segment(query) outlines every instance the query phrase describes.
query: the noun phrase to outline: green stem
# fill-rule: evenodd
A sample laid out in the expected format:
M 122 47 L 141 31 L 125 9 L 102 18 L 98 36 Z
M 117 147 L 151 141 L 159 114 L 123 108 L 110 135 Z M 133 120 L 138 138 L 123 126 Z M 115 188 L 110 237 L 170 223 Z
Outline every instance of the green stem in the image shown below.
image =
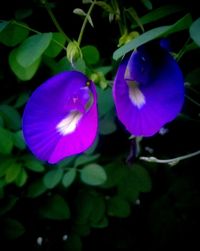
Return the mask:
M 187 95 L 184 96 L 194 104 L 200 107 L 200 104 L 196 101 Z
M 186 50 L 186 48 L 190 40 L 190 39 L 189 37 L 183 46 L 178 53 L 176 57 L 176 60 L 179 61 L 184 54 Z
M 141 156 L 140 159 L 148 162 L 160 163 L 165 164 L 173 165 L 177 163 L 182 160 L 190 158 L 196 156 L 200 154 L 200 150 L 197 151 L 186 155 L 185 155 L 170 159 L 164 159 L 166 160 L 155 158 L 157 157 L 150 156 L 152 157 L 147 157 Z
M 52 21 L 54 24 L 58 31 L 64 35 L 67 41 L 68 42 L 72 41 L 70 39 L 65 33 L 58 22 L 51 9 L 48 4 L 48 2 L 44 1 L 44 5 L 50 17 L 51 17 Z
M 82 39 L 85 28 L 88 20 L 88 16 L 89 17 L 96 2 L 96 0 L 94 0 L 91 5 L 86 15 L 81 28 L 78 39 L 78 45 L 80 46 Z

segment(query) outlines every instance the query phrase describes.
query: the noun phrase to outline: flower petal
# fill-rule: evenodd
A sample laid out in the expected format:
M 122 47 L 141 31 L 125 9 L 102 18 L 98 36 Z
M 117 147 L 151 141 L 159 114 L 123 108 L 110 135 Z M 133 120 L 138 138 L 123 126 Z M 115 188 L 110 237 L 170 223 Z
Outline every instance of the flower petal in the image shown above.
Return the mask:
M 184 100 L 184 83 L 181 71 L 177 63 L 165 48 L 160 47 L 158 48 L 153 47 L 153 53 L 151 47 L 142 47 L 132 53 L 130 57 L 125 57 L 120 65 L 114 82 L 113 93 L 118 117 L 130 133 L 136 136 L 151 136 L 160 130 L 161 127 L 175 118 L 181 110 Z
M 69 71 L 58 74 L 48 80 L 35 90 L 27 104 L 24 111 L 22 124 L 24 137 L 30 149 L 39 159 L 47 161 L 50 163 L 55 163 L 67 156 L 80 153 L 86 150 L 93 142 L 95 138 L 97 130 L 97 98 L 94 84 L 82 73 L 75 71 Z

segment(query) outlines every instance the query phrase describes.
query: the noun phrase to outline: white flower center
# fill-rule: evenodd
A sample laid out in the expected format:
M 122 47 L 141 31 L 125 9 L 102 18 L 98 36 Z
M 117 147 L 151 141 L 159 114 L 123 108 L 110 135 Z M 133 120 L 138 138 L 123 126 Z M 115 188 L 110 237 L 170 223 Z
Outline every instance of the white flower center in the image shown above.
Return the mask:
M 131 101 L 134 105 L 140 109 L 146 102 L 145 97 L 141 91 L 138 87 L 138 86 L 137 82 L 130 80 L 126 80 L 127 83 L 129 88 L 129 97 Z
M 64 136 L 73 132 L 74 132 L 77 127 L 78 124 L 83 115 L 83 114 L 78 111 L 71 111 L 68 115 L 57 124 L 56 128 L 59 133 Z

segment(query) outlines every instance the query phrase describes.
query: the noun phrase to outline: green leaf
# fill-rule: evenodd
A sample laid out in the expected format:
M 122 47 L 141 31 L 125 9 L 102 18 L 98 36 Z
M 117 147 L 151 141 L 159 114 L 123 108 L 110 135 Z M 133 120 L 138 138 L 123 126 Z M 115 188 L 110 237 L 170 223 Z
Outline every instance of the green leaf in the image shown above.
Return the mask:
M 109 88 L 102 90 L 101 88 L 97 87 L 96 86 L 98 98 L 99 115 L 101 117 L 108 113 L 110 111 L 114 108 L 114 103 L 112 95 L 112 91 L 111 88 Z
M 24 140 L 22 131 L 21 130 L 14 133 L 13 134 L 13 142 L 14 146 L 21 150 L 24 150 L 26 147 L 25 141 Z
M 149 174 L 145 168 L 139 165 L 135 164 L 134 165 L 132 172 L 136 179 L 138 187 L 138 190 L 141 192 L 149 192 L 151 190 L 152 186 L 151 178 L 150 178 Z
M 21 168 L 21 170 L 15 180 L 15 184 L 19 187 L 22 187 L 26 182 L 28 178 L 28 176 L 26 170 L 23 168 Z
M 19 25 L 15 22 L 9 22 L 3 29 L 0 34 L 0 42 L 7 46 L 15 46 L 23 41 L 27 37 L 29 33 L 28 29 L 25 28 L 20 26 L 20 22 Z M 4 24 L 5 26 L 5 23 Z
M 29 94 L 27 92 L 23 92 L 21 93 L 20 93 L 14 105 L 14 108 L 18 109 L 19 108 L 20 108 L 25 105 L 29 98 Z
M 1 159 L 0 164 L 0 178 L 4 176 L 6 172 L 6 170 L 16 161 L 12 158 L 7 158 L 9 159 L 5 158 L 7 159 Z
M 21 44 L 17 50 L 17 53 L 16 58 L 18 63 L 24 68 L 29 67 L 37 61 L 42 55 L 49 45 L 52 39 L 52 33 L 41 33 L 43 34 L 39 34 L 33 35 L 29 37 Z
M 31 156 L 25 156 L 24 161 L 25 159 L 25 167 L 32 171 L 37 172 L 43 172 L 45 171 L 45 167 L 44 166 L 40 161 L 36 159 Z
M 143 25 L 154 22 L 160 19 L 165 18 L 165 17 L 173 14 L 184 10 L 184 7 L 180 5 L 172 4 L 168 4 L 170 5 L 165 5 L 158 8 L 148 13 L 140 18 L 140 23 Z M 135 29 L 139 24 L 137 23 L 133 25 L 132 24 L 132 29 Z
M 67 188 L 68 187 L 72 184 L 76 177 L 76 169 L 74 168 L 72 168 L 64 174 L 62 181 L 63 186 Z
M 53 58 L 57 56 L 64 48 L 64 45 L 66 41 L 66 37 L 61 33 L 60 32 L 56 32 L 54 33 L 53 34 L 52 39 L 49 45 L 45 51 L 44 54 L 48 56 L 48 57 L 52 57 Z
M 105 214 L 106 208 L 104 197 L 98 194 L 94 194 L 93 197 L 93 204 L 91 212 L 89 217 L 89 221 L 92 227 L 102 224 L 101 220 L 105 218 Z
M 85 166 L 79 171 L 81 172 L 80 174 L 81 180 L 85 183 L 89 185 L 98 185 L 103 184 L 106 180 L 106 173 L 102 166 L 101 166 L 97 164 L 93 163 Z
M 140 46 L 157 38 L 169 35 L 170 34 L 189 28 L 190 24 L 191 26 L 192 19 L 190 14 L 187 14 L 182 18 L 172 25 L 157 27 L 144 33 L 132 40 L 128 43 L 124 45 L 115 51 L 112 58 L 116 60 L 123 56 L 127 53 Z
M 81 251 L 82 249 L 82 244 L 80 236 L 76 234 L 73 234 L 69 235 L 69 236 L 67 240 L 65 244 L 64 242 L 64 250 L 73 251 L 73 250 L 76 251 Z
M 32 182 L 28 188 L 27 193 L 27 197 L 34 198 L 39 196 L 47 191 L 47 189 L 45 185 L 44 187 L 43 180 L 41 179 L 37 179 L 36 181 Z
M 94 153 L 97 147 L 99 142 L 99 138 L 98 135 L 97 135 L 94 142 L 93 143 L 84 153 L 88 155 L 90 155 Z
M 197 45 L 200 46 L 200 18 L 199 18 L 195 20 L 192 24 L 189 30 L 190 34 L 190 36 Z
M 40 209 L 40 213 L 44 218 L 56 220 L 62 220 L 69 219 L 70 217 L 70 211 L 67 203 L 64 199 L 64 198 L 59 195 L 54 195 L 50 197 L 45 201 L 44 200 L 44 204 Z
M 108 207 L 107 209 L 110 216 L 120 217 L 124 218 L 129 216 L 131 212 L 131 210 L 130 206 L 128 202 L 122 198 L 118 196 L 113 196 L 115 197 L 110 198 L 107 203 L 108 203 Z
M 0 114 L 3 118 L 4 121 L 7 128 L 15 130 L 19 130 L 21 127 L 21 118 L 18 111 L 14 108 L 12 106 L 6 105 L 0 105 Z
M 0 127 L 0 153 L 5 154 L 10 154 L 12 150 L 13 146 L 13 140 L 11 132 L 5 129 Z
M 186 81 L 193 86 L 197 86 L 195 87 L 199 86 L 200 72 L 200 67 L 199 67 L 197 68 L 196 68 L 189 72 L 186 76 Z
M 82 58 L 78 58 L 76 62 L 74 62 L 74 68 L 78 71 L 83 72 L 81 73 L 86 73 L 86 66 L 85 62 Z
M 23 8 L 21 9 L 17 9 L 15 13 L 15 17 L 17 20 L 21 20 L 26 18 L 32 15 L 33 12 L 32 9 L 28 8 Z
M 10 211 L 15 205 L 18 199 L 18 198 L 14 196 L 9 196 L 11 197 L 7 197 L 6 200 L 1 202 L 0 212 L 0 216 L 1 216 Z
M 99 158 L 100 156 L 100 154 L 90 155 L 89 155 L 83 154 L 85 155 L 81 155 L 77 157 L 75 161 L 74 166 L 75 167 L 86 164 L 92 162 L 93 162 Z
M 152 10 L 153 7 L 151 1 L 147 0 L 141 0 L 144 5 L 148 10 Z
M 86 45 L 88 46 L 85 46 L 81 48 L 84 60 L 85 60 L 86 64 L 93 65 L 93 64 L 97 64 L 100 58 L 100 55 L 98 49 L 94 46 L 90 45 Z
M 8 21 L 0 21 L 0 32 L 2 32 L 9 23 Z
M 104 117 L 100 119 L 99 128 L 99 133 L 102 135 L 107 135 L 112 133 L 116 131 L 117 127 L 115 123 L 115 115 L 114 111 L 110 111 L 112 112 L 108 112 Z
M 52 170 L 46 173 L 43 178 L 44 184 L 48 189 L 51 189 L 55 187 L 61 180 L 63 176 L 63 170 L 61 169 L 54 169 L 56 170 Z
M 41 61 L 41 57 L 37 58 L 38 59 L 31 64 L 31 65 L 24 67 L 22 65 L 21 66 L 17 60 L 18 50 L 19 49 L 15 49 L 10 53 L 9 58 L 9 64 L 11 68 L 11 69 L 19 79 L 23 81 L 27 81 L 31 79 L 35 74 L 39 67 Z
M 17 163 L 15 162 L 11 164 L 7 169 L 5 173 L 5 179 L 6 183 L 10 183 L 16 180 L 17 177 L 21 171 L 21 163 Z
M 25 230 L 24 226 L 18 221 L 14 219 L 8 218 L 4 220 L 3 223 L 4 234 L 6 238 L 11 240 L 16 239 L 22 235 L 24 234 Z

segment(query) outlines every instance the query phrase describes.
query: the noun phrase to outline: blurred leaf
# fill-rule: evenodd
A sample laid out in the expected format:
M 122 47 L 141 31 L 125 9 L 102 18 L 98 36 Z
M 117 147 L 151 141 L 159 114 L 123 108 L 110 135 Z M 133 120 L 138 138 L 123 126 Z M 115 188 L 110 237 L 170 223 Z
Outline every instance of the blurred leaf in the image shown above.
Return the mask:
M 112 91 L 111 88 L 109 88 L 102 90 L 101 88 L 97 87 L 96 86 L 98 98 L 99 115 L 101 117 L 108 113 L 110 111 L 114 108 L 114 103 L 112 95 Z
M 117 127 L 115 123 L 115 115 L 114 111 L 110 111 L 112 112 L 108 112 L 105 116 L 104 114 L 104 117 L 100 119 L 99 127 L 99 131 L 101 135 L 107 135 L 112 133 L 116 131 L 117 129 Z
M 114 161 L 108 164 L 104 167 L 106 172 L 107 176 L 106 182 L 101 186 L 104 188 L 110 188 L 116 186 L 120 183 L 120 181 L 126 174 L 126 168 L 121 162 Z
M 15 180 L 21 171 L 21 163 L 17 163 L 15 162 L 11 164 L 7 169 L 5 173 L 5 179 L 6 183 L 10 183 L 14 181 L 15 181 Z
M 8 21 L 0 20 L 0 32 L 2 32 L 9 23 Z
M 90 227 L 88 223 L 82 224 L 76 223 L 74 224 L 73 225 L 73 232 L 79 235 L 80 236 L 88 236 L 90 232 L 91 227 Z
M 21 130 L 14 133 L 13 134 L 13 142 L 14 146 L 21 150 L 24 150 L 26 147 L 25 142 L 24 140 L 22 131 Z
M 53 188 L 57 185 L 58 185 L 61 180 L 63 176 L 63 170 L 61 169 L 54 169 L 56 170 L 52 170 L 46 173 L 43 178 L 44 184 L 48 189 L 52 189 Z
M 4 121 L 7 128 L 15 130 L 19 130 L 21 127 L 21 118 L 17 110 L 11 106 L 7 105 L 0 105 L 0 114 L 3 118 Z
M 67 203 L 62 196 L 58 195 L 53 195 L 45 200 L 43 205 L 40 209 L 40 213 L 44 218 L 56 220 L 62 220 L 69 219 L 70 217 L 70 211 Z
M 107 3 L 103 1 L 97 1 L 96 4 L 97 5 L 99 6 L 104 10 L 109 13 L 114 14 L 115 12 L 112 7 L 112 6 Z
M 101 195 L 95 194 L 93 196 L 93 204 L 91 212 L 89 217 L 89 221 L 92 227 L 102 224 L 102 219 L 105 218 L 105 213 L 106 209 L 105 202 L 104 198 Z
M 140 19 L 136 11 L 133 7 L 131 7 L 126 10 L 134 21 L 135 21 L 137 25 L 136 24 L 136 28 L 138 25 L 141 29 L 143 33 L 144 32 L 144 28 Z M 119 43 L 120 45 L 120 40 Z
M 5 154 L 10 154 L 12 150 L 13 146 L 13 140 L 11 132 L 5 129 L 0 127 L 0 153 Z
M 64 168 L 70 166 L 72 166 L 76 158 L 75 154 L 74 156 L 72 156 L 68 157 L 61 161 L 57 164 L 58 168 Z
M 69 236 L 65 244 L 64 243 L 64 247 L 65 249 L 63 250 L 74 251 L 81 251 L 82 249 L 82 244 L 80 236 L 76 234 L 73 234 L 69 235 Z
M 141 0 L 141 1 L 145 7 L 149 10 L 152 10 L 153 7 L 151 1 L 149 0 Z
M 4 176 L 6 172 L 6 170 L 16 161 L 12 158 L 7 158 L 9 159 L 2 159 L 0 162 L 0 178 Z
M 56 74 L 63 71 L 67 70 L 71 70 L 73 69 L 72 66 L 69 61 L 68 61 L 66 56 L 64 57 L 53 66 L 53 73 Z
M 29 98 L 29 96 L 27 92 L 23 92 L 21 93 L 20 93 L 17 99 L 15 105 L 14 103 L 14 108 L 20 108 L 25 105 Z
M 194 69 L 187 74 L 186 77 L 186 81 L 188 82 L 193 86 L 199 85 L 200 73 L 200 67 L 195 69 Z
M 80 171 L 81 172 L 80 174 L 81 180 L 85 183 L 89 185 L 98 185 L 103 184 L 106 180 L 107 177 L 106 176 L 105 169 L 104 171 L 103 167 L 95 163 L 94 163 L 87 165 L 83 167 Z
M 41 57 L 40 57 L 32 64 L 26 67 L 21 66 L 17 60 L 18 50 L 19 49 L 15 49 L 10 53 L 9 58 L 9 64 L 12 70 L 19 79 L 23 81 L 27 81 L 31 79 L 35 74 L 39 67 L 41 61 Z
M 74 168 L 72 168 L 64 174 L 62 181 L 63 186 L 67 188 L 68 187 L 72 184 L 76 177 L 76 169 Z
M 43 164 L 38 160 L 31 156 L 25 156 L 24 159 L 25 163 L 25 167 L 32 171 L 37 172 L 44 172 L 45 170 L 45 168 Z
M 141 192 L 150 192 L 152 185 L 151 179 L 149 175 L 149 174 L 145 168 L 139 165 L 135 164 L 134 165 L 132 172 L 133 174 L 136 178 L 138 186 L 138 190 Z
M 75 161 L 74 166 L 75 167 L 86 164 L 92 162 L 93 162 L 99 158 L 100 156 L 100 154 L 91 155 L 87 155 L 83 154 L 83 155 L 78 156 Z
M 39 196 L 47 191 L 47 188 L 45 187 L 42 179 L 37 179 L 37 180 L 31 183 L 28 188 L 27 193 L 27 197 L 34 198 Z
M 154 22 L 160 19 L 165 18 L 165 17 L 173 14 L 184 10 L 184 7 L 180 5 L 172 4 L 168 4 L 170 5 L 165 5 L 158 8 L 152 11 L 141 17 L 140 16 L 140 21 L 142 25 Z M 131 25 L 132 29 L 134 29 L 139 25 L 138 23 Z
M 110 198 L 107 203 L 108 203 L 108 213 L 110 216 L 121 217 L 128 217 L 130 215 L 131 211 L 131 210 L 130 206 L 128 202 L 122 198 L 118 196 L 113 196 L 115 197 Z
M 31 8 L 22 8 L 24 9 L 20 9 L 16 10 L 15 14 L 15 18 L 18 20 L 21 20 L 26 18 L 32 15 L 33 12 Z
M 52 39 L 49 45 L 45 51 L 44 54 L 48 56 L 49 57 L 55 57 L 64 49 L 64 45 L 66 41 L 66 38 L 62 33 L 58 32 L 54 32 L 56 33 L 51 33 L 53 34 Z
M 127 53 L 138 47 L 159 37 L 167 36 L 170 34 L 189 28 L 191 24 L 192 20 L 191 16 L 189 13 L 172 25 L 157 27 L 150 30 L 142 34 L 134 39 L 128 43 L 124 45 L 115 51 L 113 55 L 113 58 L 116 60 L 123 56 Z
M 9 196 L 9 197 L 7 196 L 1 203 L 0 212 L 0 216 L 4 215 L 6 213 L 12 209 L 15 205 L 18 199 L 17 197 L 13 196 Z
M 4 225 L 3 230 L 4 228 L 4 234 L 6 238 L 11 240 L 16 239 L 22 235 L 24 234 L 25 230 L 24 226 L 18 221 L 14 219 L 8 218 L 3 221 Z
M 26 182 L 28 178 L 28 176 L 26 170 L 23 168 L 21 168 L 21 170 L 15 180 L 15 184 L 19 187 L 22 187 Z
M 105 218 L 102 218 L 99 222 L 95 223 L 92 224 L 92 227 L 97 228 L 106 228 L 109 224 L 108 218 L 107 217 L 103 217 Z
M 100 55 L 98 49 L 94 46 L 90 45 L 86 45 L 88 46 L 85 46 L 81 48 L 84 60 L 85 60 L 86 64 L 93 65 L 93 64 L 97 64 L 100 58 Z
M 74 69 L 83 73 L 86 73 L 86 66 L 85 61 L 81 58 L 77 58 L 79 59 L 75 62 L 74 63 Z
M 25 28 L 20 26 L 20 22 L 19 25 L 15 22 L 12 22 L 12 21 L 8 23 L 1 32 L 0 35 L 0 42 L 7 46 L 15 46 L 23 41 L 27 37 L 29 33 L 28 29 Z
M 200 46 L 200 31 L 199 33 L 200 29 L 200 18 L 199 18 L 195 20 L 192 24 L 189 30 L 190 34 L 190 36 L 197 45 Z
M 16 59 L 19 64 L 23 67 L 25 68 L 29 67 L 39 60 L 39 59 L 42 55 L 49 45 L 52 39 L 52 33 L 43 33 L 39 34 L 33 35 L 29 37 L 18 47 L 17 52 Z

